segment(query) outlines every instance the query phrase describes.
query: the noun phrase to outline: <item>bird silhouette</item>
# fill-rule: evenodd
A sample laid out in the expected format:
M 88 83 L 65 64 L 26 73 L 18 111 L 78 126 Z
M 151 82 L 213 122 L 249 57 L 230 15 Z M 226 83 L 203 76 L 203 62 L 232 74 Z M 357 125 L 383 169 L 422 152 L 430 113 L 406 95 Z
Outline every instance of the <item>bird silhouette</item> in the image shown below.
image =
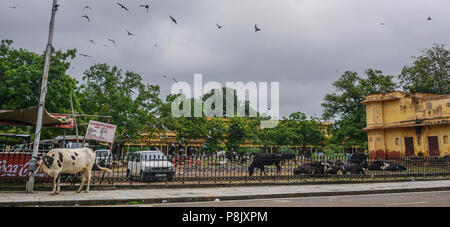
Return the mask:
M 166 78 L 168 76 L 164 75 L 163 74 L 163 78 Z
M 122 4 L 118 2 L 116 3 L 123 9 L 127 11 L 129 11 L 129 9 Z
M 90 22 L 90 18 L 86 15 L 84 15 L 80 17 L 86 18 L 88 22 Z
M 257 24 L 255 24 L 254 29 L 255 27 L 255 32 L 261 31 L 262 30 L 258 28 Z
M 93 40 L 88 40 L 95 45 L 97 43 Z
M 92 10 L 92 8 L 88 6 L 85 6 L 85 8 L 83 10 L 87 9 Z
M 148 12 L 150 5 L 146 4 L 147 5 L 140 5 L 140 7 L 142 7 L 146 9 L 147 13 L 148 13 Z
M 158 44 L 154 44 L 154 47 L 158 47 Z
M 380 24 L 381 25 L 383 25 L 381 26 L 385 25 L 382 21 Z
M 135 36 L 135 35 L 127 30 L 128 35 L 131 36 Z
M 174 78 L 172 78 L 174 82 L 178 83 L 178 81 Z
M 91 56 L 84 54 L 79 54 L 80 56 L 87 57 L 91 57 Z
M 14 9 L 15 9 L 19 6 L 16 4 L 14 5 L 9 7 L 9 8 Z
M 220 28 L 224 27 L 218 24 L 215 25 L 219 28 L 217 29 L 222 29 Z
M 426 19 L 429 21 L 431 21 L 432 20 L 431 16 Z
M 115 45 L 113 46 L 116 46 L 116 41 L 112 40 L 113 39 L 109 39 L 107 40 L 111 42 Z
M 176 24 L 177 24 L 177 21 L 174 17 L 170 16 L 171 20 Z

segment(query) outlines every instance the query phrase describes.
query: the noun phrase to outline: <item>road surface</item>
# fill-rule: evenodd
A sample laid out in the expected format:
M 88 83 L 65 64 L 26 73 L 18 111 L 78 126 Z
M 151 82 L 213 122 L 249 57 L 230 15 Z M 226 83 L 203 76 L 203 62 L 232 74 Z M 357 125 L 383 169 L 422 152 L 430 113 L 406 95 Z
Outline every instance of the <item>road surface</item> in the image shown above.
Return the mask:
M 332 196 L 318 197 L 284 198 L 271 199 L 249 200 L 221 201 L 186 203 L 170 203 L 133 205 L 133 206 L 148 207 L 450 207 L 450 191 L 437 191 L 435 192 L 401 193 L 385 194 L 361 195 Z

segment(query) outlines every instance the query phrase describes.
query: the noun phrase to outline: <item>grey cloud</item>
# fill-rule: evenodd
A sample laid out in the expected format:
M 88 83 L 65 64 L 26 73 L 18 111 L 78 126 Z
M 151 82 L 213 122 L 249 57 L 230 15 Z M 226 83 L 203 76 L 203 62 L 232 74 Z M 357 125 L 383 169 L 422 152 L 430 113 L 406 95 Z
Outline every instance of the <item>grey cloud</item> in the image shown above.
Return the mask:
M 448 43 L 449 32 L 446 25 L 450 18 L 448 11 L 450 2 L 443 0 L 301 0 L 151 0 L 117 0 L 129 8 L 131 12 L 126 12 L 116 5 L 116 1 L 102 0 L 60 0 L 61 6 L 57 16 L 55 39 L 55 47 L 59 49 L 77 49 L 79 53 L 90 54 L 92 58 L 77 57 L 72 63 L 75 69 L 69 72 L 74 77 L 81 80 L 82 72 L 95 63 L 106 63 L 137 72 L 148 82 L 161 85 L 162 98 L 170 91 L 173 76 L 180 81 L 192 82 L 194 73 L 202 73 L 205 81 L 217 81 L 223 84 L 228 81 L 280 81 L 280 110 L 283 117 L 295 111 L 300 111 L 317 116 L 321 115 L 321 102 L 326 93 L 334 92 L 331 85 L 346 70 L 355 71 L 361 74 L 368 68 L 380 69 L 386 74 L 397 75 L 403 66 L 409 63 L 411 56 L 418 55 L 420 50 L 429 47 L 434 43 Z M 46 44 L 51 1 L 5 0 L 0 3 L 0 39 L 13 39 L 16 47 L 42 52 Z M 108 38 L 116 39 L 117 47 L 104 48 Z M 150 2 L 149 14 L 138 5 Z M 168 16 L 174 16 L 179 22 L 178 26 L 172 23 Z M 254 23 L 263 30 L 257 33 L 253 31 Z M 81 16 L 88 14 L 92 21 L 88 23 Z M 128 37 L 126 30 L 134 33 L 136 37 Z M 14 10 L 7 8 L 18 3 L 18 8 Z M 97 45 L 91 46 L 90 39 L 96 40 Z M 91 6 L 92 10 L 83 10 L 85 5 Z M 428 16 L 432 16 L 433 22 L 425 21 Z M 224 26 L 219 32 L 216 23 Z M 161 76 L 168 75 L 166 79 Z

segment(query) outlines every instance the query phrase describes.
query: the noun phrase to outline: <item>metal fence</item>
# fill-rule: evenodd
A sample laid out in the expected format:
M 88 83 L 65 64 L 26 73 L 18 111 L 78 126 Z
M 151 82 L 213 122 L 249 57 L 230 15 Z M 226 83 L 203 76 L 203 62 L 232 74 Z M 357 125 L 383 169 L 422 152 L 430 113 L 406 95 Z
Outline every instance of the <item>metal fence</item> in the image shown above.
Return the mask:
M 115 156 L 98 154 L 96 160 L 99 165 L 111 169 L 113 173 L 107 173 L 98 169 L 95 164 L 92 170 L 91 184 L 138 184 L 161 183 L 170 184 L 193 183 L 243 183 L 292 181 L 307 182 L 336 181 L 340 182 L 351 181 L 365 181 L 363 182 L 427 178 L 448 178 L 450 174 L 450 157 L 408 157 L 392 159 L 382 159 L 356 158 L 350 155 L 318 156 L 314 155 L 307 157 L 295 155 L 267 154 L 247 154 L 229 153 L 178 155 L 166 156 L 160 152 L 136 152 L 132 155 Z M 28 167 L 32 152 L 0 152 L 0 184 L 25 184 L 30 173 Z M 35 178 L 35 183 L 51 183 L 53 179 L 41 172 L 39 166 Z M 79 175 L 63 175 L 61 182 L 79 183 Z M 40 158 L 46 152 L 38 154 Z

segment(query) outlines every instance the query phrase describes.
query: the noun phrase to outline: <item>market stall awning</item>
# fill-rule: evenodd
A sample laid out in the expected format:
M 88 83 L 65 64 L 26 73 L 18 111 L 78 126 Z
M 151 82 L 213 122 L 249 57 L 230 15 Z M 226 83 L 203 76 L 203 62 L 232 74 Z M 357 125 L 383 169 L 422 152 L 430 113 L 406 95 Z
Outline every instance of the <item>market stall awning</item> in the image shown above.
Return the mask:
M 37 118 L 38 110 L 38 106 L 19 110 L 0 110 L 0 125 L 21 126 L 35 126 Z M 73 119 L 72 115 L 64 114 L 49 114 L 44 108 L 43 119 L 43 127 L 66 128 L 73 128 Z

